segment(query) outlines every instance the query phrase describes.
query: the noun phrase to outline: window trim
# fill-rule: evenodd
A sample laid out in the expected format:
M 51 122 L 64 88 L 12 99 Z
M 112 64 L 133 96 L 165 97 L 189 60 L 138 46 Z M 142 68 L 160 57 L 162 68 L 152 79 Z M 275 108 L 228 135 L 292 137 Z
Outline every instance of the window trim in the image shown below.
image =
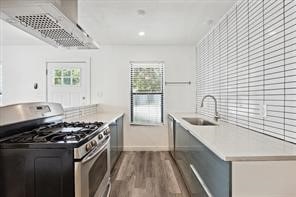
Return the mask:
M 164 106 L 165 94 L 165 72 L 164 70 L 165 66 L 165 62 L 163 61 L 131 61 L 130 64 L 130 73 L 129 71 L 130 77 L 129 76 L 130 82 L 130 125 L 135 126 L 162 126 L 165 124 L 164 115 Z M 132 69 L 133 65 L 140 65 L 142 64 L 157 64 L 162 67 L 162 77 L 161 90 L 163 91 L 159 92 L 149 93 L 150 92 L 142 93 L 144 92 L 133 93 L 132 88 L 133 88 L 132 79 Z M 161 106 L 161 118 L 160 123 L 154 123 L 148 124 L 150 123 L 145 123 L 133 122 L 133 95 L 161 95 L 161 103 L 160 108 Z

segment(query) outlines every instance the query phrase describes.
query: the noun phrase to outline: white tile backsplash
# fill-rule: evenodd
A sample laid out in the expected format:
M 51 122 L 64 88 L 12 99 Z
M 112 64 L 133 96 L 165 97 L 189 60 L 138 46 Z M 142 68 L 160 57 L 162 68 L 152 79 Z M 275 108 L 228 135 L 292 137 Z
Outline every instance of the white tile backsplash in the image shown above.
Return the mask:
M 245 127 L 279 138 L 287 140 L 292 142 L 296 142 L 296 1 L 288 0 L 272 0 L 268 1 L 258 0 L 240 0 L 228 13 L 198 45 L 199 59 L 197 67 L 197 112 L 210 116 L 214 115 L 214 106 L 212 101 L 207 100 L 204 108 L 200 108 L 200 104 L 202 97 L 208 94 L 214 95 L 218 100 L 218 108 L 223 120 Z M 262 108 L 266 105 L 266 115 Z
M 98 109 L 98 105 L 97 104 L 93 104 L 91 105 L 87 105 L 83 106 L 75 107 L 66 108 L 64 111 L 64 119 L 67 121 L 71 121 L 71 119 L 76 120 L 83 116 L 92 115 L 92 114 L 96 114 Z

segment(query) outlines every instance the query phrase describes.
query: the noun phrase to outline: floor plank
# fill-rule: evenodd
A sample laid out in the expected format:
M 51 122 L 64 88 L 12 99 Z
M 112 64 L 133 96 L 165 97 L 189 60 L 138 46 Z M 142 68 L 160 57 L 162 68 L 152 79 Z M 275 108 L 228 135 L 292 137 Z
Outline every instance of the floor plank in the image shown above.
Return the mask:
M 189 195 L 181 175 L 180 174 L 175 163 L 172 158 L 169 152 L 149 152 L 144 151 L 140 152 L 123 152 L 120 157 L 115 166 L 111 174 L 111 179 L 112 185 L 110 197 L 189 197 Z

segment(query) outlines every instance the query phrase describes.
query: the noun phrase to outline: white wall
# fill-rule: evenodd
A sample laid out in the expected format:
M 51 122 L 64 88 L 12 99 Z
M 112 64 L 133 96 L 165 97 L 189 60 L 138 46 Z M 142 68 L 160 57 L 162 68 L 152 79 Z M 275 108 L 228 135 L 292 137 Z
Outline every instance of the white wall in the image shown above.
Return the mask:
M 98 103 L 102 104 L 102 110 L 122 110 L 126 113 L 125 128 L 125 146 L 127 150 L 165 150 L 168 146 L 168 139 L 166 126 L 156 126 L 152 127 L 132 126 L 129 125 L 129 115 L 130 87 L 129 83 L 130 61 L 165 61 L 165 75 L 166 81 L 190 81 L 194 83 L 190 86 L 186 85 L 170 86 L 165 86 L 165 111 L 195 112 L 195 52 L 194 46 L 104 46 L 99 50 L 90 51 L 57 49 L 49 46 L 5 46 L 2 48 L 3 56 L 3 68 L 4 104 L 8 104 L 20 102 L 41 101 L 45 101 L 46 97 L 46 77 L 45 73 L 46 61 L 50 60 L 61 61 L 86 60 L 91 59 L 91 73 L 92 81 L 91 85 L 92 99 L 92 103 Z M 34 91 L 33 87 L 34 82 L 39 83 L 39 89 Z

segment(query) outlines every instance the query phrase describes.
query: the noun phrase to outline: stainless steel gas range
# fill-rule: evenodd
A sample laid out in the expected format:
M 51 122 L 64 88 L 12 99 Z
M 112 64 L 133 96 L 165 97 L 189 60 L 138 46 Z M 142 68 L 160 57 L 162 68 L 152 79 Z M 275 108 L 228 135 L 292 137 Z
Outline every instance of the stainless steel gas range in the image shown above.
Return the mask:
M 52 103 L 27 103 L 0 107 L 0 196 L 11 197 L 99 197 L 109 196 L 110 188 L 110 130 L 107 124 L 100 122 L 87 123 L 83 122 L 63 122 L 63 109 L 60 104 Z

